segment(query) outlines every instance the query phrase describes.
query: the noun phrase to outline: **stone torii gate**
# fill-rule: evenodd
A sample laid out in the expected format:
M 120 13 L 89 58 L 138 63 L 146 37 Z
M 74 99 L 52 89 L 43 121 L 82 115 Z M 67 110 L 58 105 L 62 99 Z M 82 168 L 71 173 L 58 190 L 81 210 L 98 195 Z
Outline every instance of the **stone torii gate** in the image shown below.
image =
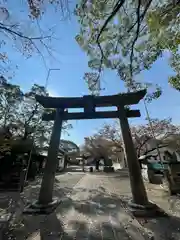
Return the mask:
M 140 110 L 129 110 L 124 106 L 138 104 L 141 99 L 143 99 L 146 94 L 146 90 L 142 90 L 135 92 L 106 96 L 95 96 L 89 95 L 81 97 L 54 97 L 36 96 L 36 100 L 45 108 L 56 109 L 52 114 L 43 114 L 43 120 L 46 121 L 54 120 L 54 124 L 49 147 L 47 160 L 44 173 L 38 200 L 34 205 L 33 208 L 46 210 L 54 205 L 58 202 L 53 199 L 53 188 L 54 182 L 57 163 L 57 156 L 58 152 L 63 120 L 90 119 L 113 118 L 118 118 L 120 121 L 121 130 L 125 148 L 125 152 L 129 170 L 130 183 L 132 194 L 132 200 L 131 207 L 145 209 L 152 209 L 152 204 L 149 203 L 142 177 L 139 163 L 136 155 L 128 121 L 128 118 L 136 117 L 140 117 Z M 117 111 L 96 111 L 96 107 L 108 107 L 111 106 L 117 106 Z M 68 112 L 67 108 L 83 108 L 85 112 Z

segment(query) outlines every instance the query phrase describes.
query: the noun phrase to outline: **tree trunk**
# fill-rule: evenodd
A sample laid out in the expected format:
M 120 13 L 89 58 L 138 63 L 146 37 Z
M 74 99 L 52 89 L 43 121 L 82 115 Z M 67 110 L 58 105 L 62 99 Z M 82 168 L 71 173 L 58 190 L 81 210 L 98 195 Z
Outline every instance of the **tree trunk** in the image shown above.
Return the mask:
M 133 199 L 134 203 L 142 205 L 146 205 L 148 203 L 148 199 L 143 180 L 142 178 L 140 166 L 137 158 L 136 153 L 133 142 L 127 117 L 126 118 L 126 113 L 123 105 L 122 107 L 118 107 L 120 122 L 121 130 L 124 143 L 125 153 L 128 166 L 129 170 L 130 182 Z
M 55 119 L 52 133 L 49 147 L 48 152 L 44 173 L 41 186 L 39 197 L 39 204 L 47 204 L 51 202 L 52 202 L 53 192 L 53 188 L 55 176 L 56 171 L 58 162 L 58 158 L 57 158 L 59 150 L 59 145 L 61 134 L 63 119 L 63 114 L 64 110 L 60 109 L 56 109 L 56 117 Z

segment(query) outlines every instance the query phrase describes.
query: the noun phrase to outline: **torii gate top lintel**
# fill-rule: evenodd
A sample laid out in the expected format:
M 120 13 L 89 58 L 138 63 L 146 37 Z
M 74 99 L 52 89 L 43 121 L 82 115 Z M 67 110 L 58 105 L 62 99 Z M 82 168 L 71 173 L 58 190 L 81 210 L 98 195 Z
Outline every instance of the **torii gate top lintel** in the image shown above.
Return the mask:
M 129 105 L 138 104 L 141 99 L 143 99 L 147 92 L 147 90 L 146 89 L 138 91 L 127 93 L 113 95 L 101 96 L 97 96 L 89 95 L 81 97 L 48 97 L 44 96 L 36 95 L 36 100 L 45 108 L 84 108 L 90 101 L 96 107 L 100 107 L 117 106 L 120 104 L 125 105 Z

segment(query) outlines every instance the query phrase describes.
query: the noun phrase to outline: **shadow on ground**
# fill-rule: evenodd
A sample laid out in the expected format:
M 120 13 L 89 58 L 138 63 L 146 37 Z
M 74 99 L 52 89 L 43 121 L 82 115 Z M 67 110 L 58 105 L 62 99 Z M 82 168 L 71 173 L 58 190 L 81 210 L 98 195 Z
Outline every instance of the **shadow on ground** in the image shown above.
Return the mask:
M 40 239 L 43 240 L 57 239 L 68 240 L 73 240 L 75 235 L 77 239 L 81 240 L 89 234 L 89 240 L 98 240 L 102 238 L 101 233 L 103 230 L 103 239 L 106 240 L 117 238 L 118 239 L 128 239 L 126 229 L 122 226 L 120 221 L 113 223 L 113 220 L 108 217 L 111 213 L 111 217 L 118 220 L 120 214 L 124 212 L 128 212 L 127 202 L 131 199 L 127 196 L 119 196 L 116 194 L 109 194 L 103 186 L 96 189 L 87 190 L 86 188 L 80 188 L 72 190 L 70 187 L 59 188 L 55 185 L 54 195 L 63 200 L 55 212 L 47 216 L 31 216 L 23 215 L 21 219 L 23 226 L 19 225 L 11 229 L 8 235 L 4 236 L 3 240 L 9 239 L 8 236 L 12 239 L 22 240 L 26 239 L 30 240 L 38 234 L 40 234 Z M 179 235 L 180 233 L 180 218 L 169 216 L 153 219 L 138 219 L 139 223 L 148 231 L 152 232 L 152 235 L 155 235 L 155 240 L 160 238 L 165 240 L 174 239 L 172 240 L 180 239 Z M 103 224 L 93 223 L 93 227 L 91 230 L 91 222 L 77 218 L 70 221 L 71 229 L 67 230 L 64 225 L 64 217 L 71 208 L 75 209 L 78 215 L 82 215 L 89 219 L 93 218 L 97 216 L 106 219 Z M 32 184 L 34 190 L 28 198 L 37 199 L 39 188 L 38 184 Z M 90 192 L 89 198 L 82 200 L 74 199 L 73 196 L 79 194 L 84 195 L 88 192 Z M 136 235 L 137 228 L 130 222 L 132 235 L 134 236 L 133 240 L 137 240 Z M 144 236 L 147 237 L 145 230 Z
M 63 226 L 63 222 L 60 221 L 55 213 L 52 213 L 46 221 L 41 224 L 40 231 L 40 239 L 42 240 L 57 239 L 69 240 L 80 239 L 86 239 L 88 234 L 88 239 L 91 240 L 97 240 L 102 239 L 100 228 L 98 224 L 90 233 L 89 228 L 90 228 L 89 224 L 86 223 L 88 222 L 80 221 L 72 221 L 73 228 L 74 229 L 67 232 L 65 232 Z M 107 223 L 103 225 L 105 235 L 103 237 L 104 240 L 107 240 L 114 239 L 114 234 L 115 234 L 112 230 L 110 223 Z M 121 235 L 123 237 L 124 232 L 122 232 L 122 229 L 116 227 L 115 226 L 114 231 Z M 76 237 L 75 239 L 74 237 L 74 232 Z M 52 236 L 52 238 L 49 237 Z
M 172 216 L 168 215 L 170 216 L 158 218 L 144 219 L 138 219 L 139 223 L 144 227 L 150 231 L 154 237 L 154 239 L 176 240 L 180 239 L 180 218 L 178 217 Z
M 3 237 L 3 240 L 9 239 L 10 236 L 12 240 L 13 239 L 23 240 L 26 239 L 33 239 L 36 235 L 40 233 L 41 240 L 52 239 L 59 239 L 63 236 L 62 240 L 73 240 L 75 235 L 77 239 L 82 239 L 89 234 L 89 239 L 97 240 L 101 238 L 101 229 L 103 228 L 105 234 L 103 238 L 105 240 L 114 239 L 114 234 L 121 235 L 127 235 L 123 227 L 121 226 L 116 226 L 112 227 L 109 219 L 108 218 L 102 227 L 100 223 L 93 224 L 93 228 L 90 232 L 91 223 L 77 218 L 77 220 L 73 219 L 70 221 L 71 229 L 68 231 L 64 229 L 63 217 L 67 212 L 67 211 L 73 207 L 78 213 L 91 217 L 92 215 L 96 216 L 98 214 L 99 216 L 108 215 L 110 211 L 116 213 L 119 205 L 120 199 L 116 199 L 116 196 L 108 196 L 108 194 L 102 186 L 98 190 L 94 189 L 88 191 L 94 196 L 89 199 L 81 201 L 74 201 L 71 196 L 67 196 L 71 190 L 70 188 L 65 188 L 60 190 L 55 188 L 54 195 L 62 199 L 62 201 L 57 209 L 57 211 L 47 216 L 36 216 L 22 215 L 21 223 L 24 225 L 19 225 L 11 229 L 8 234 Z M 88 189 L 82 188 L 73 191 L 73 195 L 81 193 L 86 193 Z M 39 190 L 37 186 L 37 193 Z M 34 193 L 33 197 L 36 195 Z

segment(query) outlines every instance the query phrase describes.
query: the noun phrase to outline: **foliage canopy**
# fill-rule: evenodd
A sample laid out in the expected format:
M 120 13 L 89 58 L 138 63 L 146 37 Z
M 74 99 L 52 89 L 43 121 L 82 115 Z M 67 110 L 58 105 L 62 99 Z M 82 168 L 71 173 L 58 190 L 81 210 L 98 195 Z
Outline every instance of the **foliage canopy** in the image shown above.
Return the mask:
M 169 82 L 178 90 L 180 89 L 180 71 L 179 67 L 180 63 L 180 57 L 178 49 L 180 42 L 180 1 L 176 0 L 175 1 L 169 0 L 164 1 L 148 0 L 128 0 L 114 1 L 110 0 L 102 1 L 87 1 L 81 0 L 77 5 L 75 10 L 80 26 L 80 31 L 76 38 L 76 40 L 81 47 L 89 56 L 89 66 L 93 72 L 85 74 L 85 78 L 91 90 L 97 93 L 102 70 L 106 68 L 116 70 L 121 80 L 123 80 L 128 89 L 133 90 L 146 87 L 148 88 L 153 87 L 153 92 L 148 96 L 148 100 L 159 97 L 161 94 L 161 88 L 155 84 L 139 81 L 138 76 L 141 71 L 150 69 L 155 61 L 166 52 L 170 55 L 169 62 L 174 71 L 174 75 L 169 78 Z
M 20 139 L 25 141 L 29 139 L 33 140 L 34 144 L 37 148 L 41 149 L 47 146 L 49 142 L 52 129 L 53 123 L 52 121 L 48 122 L 42 121 L 42 115 L 45 110 L 41 105 L 36 102 L 35 98 L 35 94 L 48 96 L 46 89 L 42 86 L 35 84 L 31 87 L 30 91 L 26 92 L 22 91 L 19 86 L 9 83 L 5 78 L 1 77 L 0 86 L 0 125 L 1 133 L 5 132 L 10 134 L 13 140 Z M 64 121 L 63 130 L 65 131 L 72 127 Z M 1 141 L 1 145 L 3 145 L 4 138 L 2 133 Z M 48 112 L 53 110 L 47 109 Z M 7 146 L 7 140 L 5 144 Z

